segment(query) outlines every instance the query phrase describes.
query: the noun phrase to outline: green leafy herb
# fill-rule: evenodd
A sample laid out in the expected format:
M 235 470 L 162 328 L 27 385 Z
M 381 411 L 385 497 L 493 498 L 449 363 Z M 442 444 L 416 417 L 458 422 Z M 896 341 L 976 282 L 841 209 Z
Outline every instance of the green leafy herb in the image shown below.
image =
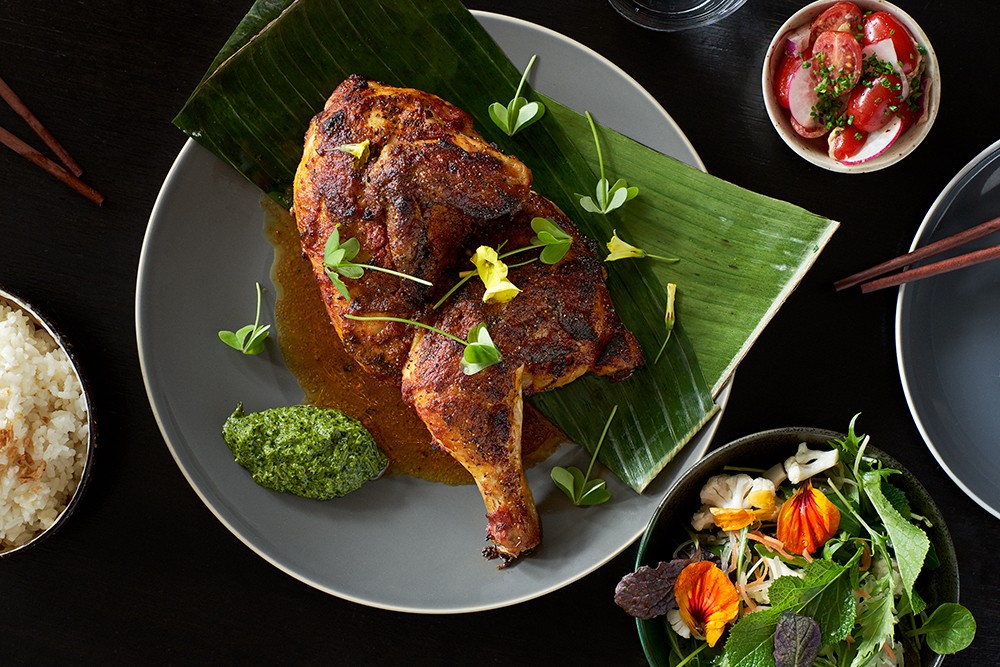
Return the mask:
M 591 129 L 596 147 L 599 165 L 600 177 L 595 189 L 595 198 L 588 196 L 577 194 L 582 208 L 589 212 L 605 214 L 620 207 L 637 195 L 639 191 L 638 187 L 629 187 L 625 179 L 619 179 L 611 186 L 606 176 L 602 149 L 596 126 L 589 111 L 585 113 Z
M 975 619 L 968 609 L 958 603 L 944 603 L 935 610 L 919 629 L 909 633 L 909 636 L 924 635 L 928 646 L 935 652 L 943 655 L 952 654 L 964 649 L 969 646 L 974 638 L 977 629 Z
M 506 107 L 498 102 L 492 103 L 489 107 L 489 116 L 498 127 L 510 136 L 539 120 L 545 114 L 545 107 L 541 102 L 535 101 L 529 102 L 520 94 L 526 81 L 529 71 L 538 56 L 533 55 L 525 68 L 513 98 Z
M 658 363 L 670 339 L 674 328 L 676 316 L 674 307 L 677 285 L 673 283 L 668 283 L 666 287 L 667 295 L 667 301 L 664 320 L 665 321 L 666 335 L 663 343 L 654 360 L 654 366 Z
M 263 351 L 265 341 L 268 336 L 270 325 L 259 326 L 261 303 L 261 287 L 260 282 L 256 283 L 257 301 L 255 320 L 254 324 L 245 326 L 234 332 L 225 330 L 217 332 L 219 339 L 228 346 L 245 354 L 257 355 Z
M 430 325 L 409 319 L 386 316 L 359 316 L 347 314 L 345 318 L 362 321 L 378 321 L 397 322 L 420 327 L 443 336 L 461 344 L 465 349 L 460 365 L 465 375 L 472 375 L 501 361 L 502 357 L 483 323 L 478 324 L 471 328 L 465 340 Z
M 531 226 L 537 235 L 531 239 L 532 246 L 542 246 L 542 251 L 539 258 L 542 263 L 552 265 L 561 261 L 568 251 L 572 243 L 572 237 L 550 219 L 542 217 L 534 217 L 531 222 Z
M 586 474 L 574 466 L 565 467 L 557 466 L 553 467 L 550 474 L 553 482 L 559 488 L 578 506 L 588 506 L 601 504 L 610 500 L 611 496 L 606 487 L 606 482 L 601 479 L 590 479 L 595 461 L 617 411 L 617 404 L 612 410 L 605 424 L 603 431 L 595 448 L 589 465 Z
M 360 250 L 360 244 L 356 238 L 352 238 L 341 243 L 339 235 L 339 224 L 330 235 L 324 248 L 324 266 L 326 274 L 331 280 L 340 293 L 350 302 L 351 298 L 349 291 L 340 277 L 358 280 L 363 276 L 365 268 L 389 274 L 431 287 L 432 283 L 423 279 L 382 267 L 366 264 L 352 262 Z

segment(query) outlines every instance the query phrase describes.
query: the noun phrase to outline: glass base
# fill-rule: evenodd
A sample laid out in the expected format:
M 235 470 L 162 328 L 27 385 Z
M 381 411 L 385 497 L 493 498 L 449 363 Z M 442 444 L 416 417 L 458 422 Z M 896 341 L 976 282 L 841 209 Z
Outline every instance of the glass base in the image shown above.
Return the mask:
M 643 27 L 661 31 L 678 31 L 708 25 L 725 17 L 739 9 L 747 0 L 609 0 L 611 4 L 622 16 Z

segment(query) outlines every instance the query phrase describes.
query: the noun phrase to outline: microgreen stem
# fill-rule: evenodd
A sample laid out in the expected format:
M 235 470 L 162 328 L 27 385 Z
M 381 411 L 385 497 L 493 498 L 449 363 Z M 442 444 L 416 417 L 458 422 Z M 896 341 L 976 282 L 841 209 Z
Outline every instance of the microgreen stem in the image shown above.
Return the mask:
M 259 282 L 256 282 L 257 301 L 255 319 L 253 330 L 252 330 L 254 335 L 259 327 L 259 321 L 260 315 L 262 294 L 261 293 L 261 286 Z
M 464 276 L 451 288 L 434 304 L 433 309 L 437 309 L 453 294 L 470 279 L 478 273 L 475 271 L 471 271 Z
M 365 264 L 355 264 L 358 266 L 377 271 L 389 274 L 406 279 L 429 286 L 434 285 L 427 280 L 421 279 L 411 275 L 395 271 L 387 268 Z
M 669 330 L 666 337 L 657 354 L 654 360 L 653 365 L 657 364 L 666 348 L 667 345 L 672 335 L 672 330 Z
M 645 256 L 651 258 L 660 260 L 669 263 L 676 263 L 680 261 L 680 258 L 672 257 L 668 257 L 652 254 L 645 251 Z
M 688 663 L 701 653 L 709 645 L 705 642 L 700 645 L 696 650 L 691 653 L 680 662 L 675 665 L 675 667 L 682 667 Z
M 616 404 L 612 410 L 607 420 L 597 445 L 593 454 L 585 476 L 585 482 L 589 479 L 600 449 L 603 444 L 612 421 L 616 414 L 618 407 Z
M 363 321 L 380 321 L 397 322 L 420 327 L 446 337 L 468 347 L 469 343 L 462 339 L 432 326 L 417 321 L 389 316 L 358 316 L 350 314 L 343 316 L 348 319 Z
M 528 265 L 533 263 L 539 261 L 539 258 L 534 258 L 529 260 L 515 264 L 508 265 L 508 268 L 511 269 L 520 267 Z
M 523 72 L 515 94 L 515 99 L 521 96 L 521 91 L 526 81 L 530 69 L 537 58 L 537 53 L 530 58 L 528 63 Z
M 528 245 L 507 252 L 503 254 L 497 258 L 501 260 L 516 254 L 534 249 L 538 249 L 542 246 L 534 245 Z
M 591 128 L 595 143 L 598 157 L 600 173 L 600 177 L 602 181 L 605 181 L 605 173 L 601 143 L 598 136 L 596 125 L 589 111 L 585 111 L 585 113 Z

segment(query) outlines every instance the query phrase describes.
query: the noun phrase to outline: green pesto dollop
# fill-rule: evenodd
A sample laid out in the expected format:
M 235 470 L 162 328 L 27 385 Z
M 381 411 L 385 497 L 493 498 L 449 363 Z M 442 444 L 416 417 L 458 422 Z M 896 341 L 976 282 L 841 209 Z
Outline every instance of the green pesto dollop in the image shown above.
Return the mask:
M 240 403 L 223 427 L 223 436 L 238 463 L 249 471 L 254 481 L 266 488 L 318 500 L 328 500 L 355 491 L 368 481 L 379 477 L 388 465 L 388 459 L 378 448 L 373 438 L 360 422 L 337 410 L 305 405 L 268 409 L 260 412 L 245 414 Z

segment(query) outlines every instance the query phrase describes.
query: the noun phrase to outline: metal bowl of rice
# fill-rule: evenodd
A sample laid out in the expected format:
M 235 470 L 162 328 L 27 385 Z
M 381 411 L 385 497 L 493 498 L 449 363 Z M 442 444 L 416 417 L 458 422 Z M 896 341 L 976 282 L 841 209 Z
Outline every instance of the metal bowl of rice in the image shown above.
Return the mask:
M 0 288 L 0 559 L 23 551 L 49 536 L 65 522 L 82 495 L 93 464 L 96 434 L 86 382 L 71 350 L 50 323 L 25 301 Z

